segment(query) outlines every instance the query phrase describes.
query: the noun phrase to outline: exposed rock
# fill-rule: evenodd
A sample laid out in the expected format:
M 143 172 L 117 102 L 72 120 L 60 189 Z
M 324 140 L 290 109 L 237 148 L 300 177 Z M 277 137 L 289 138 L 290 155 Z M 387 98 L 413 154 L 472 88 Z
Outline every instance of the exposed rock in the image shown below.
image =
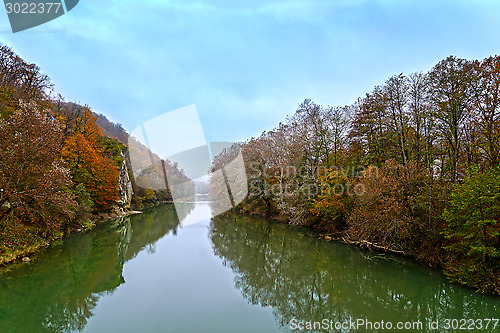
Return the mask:
M 120 170 L 119 181 L 119 198 L 118 203 L 119 207 L 122 211 L 130 208 L 133 192 L 132 184 L 129 176 L 128 169 L 125 158 L 125 150 L 121 152 L 121 155 L 124 159 L 122 166 Z
M 23 257 L 22 260 L 24 262 L 29 262 L 32 260 L 28 257 Z

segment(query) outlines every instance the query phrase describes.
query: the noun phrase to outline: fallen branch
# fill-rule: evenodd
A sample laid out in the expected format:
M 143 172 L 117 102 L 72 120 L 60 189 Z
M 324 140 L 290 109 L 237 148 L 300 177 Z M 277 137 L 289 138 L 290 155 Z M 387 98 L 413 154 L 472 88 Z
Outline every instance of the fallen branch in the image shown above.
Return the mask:
M 407 254 L 403 251 L 392 249 L 388 247 L 376 244 L 373 243 L 365 240 L 357 241 L 348 240 L 343 237 L 342 236 L 342 241 L 347 244 L 349 244 L 356 245 L 361 247 L 365 247 L 371 251 L 373 251 L 372 248 L 379 251 L 391 252 L 394 253 L 406 255 Z

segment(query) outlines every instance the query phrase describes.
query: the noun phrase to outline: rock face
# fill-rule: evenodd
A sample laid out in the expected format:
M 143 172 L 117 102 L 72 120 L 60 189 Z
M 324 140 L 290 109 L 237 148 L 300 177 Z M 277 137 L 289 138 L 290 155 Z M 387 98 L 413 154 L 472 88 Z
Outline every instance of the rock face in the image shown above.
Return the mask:
M 121 151 L 121 156 L 124 160 L 121 167 L 120 171 L 119 180 L 119 198 L 118 203 L 121 210 L 130 209 L 131 202 L 133 193 L 133 189 L 131 181 L 129 176 L 128 169 L 125 158 L 125 151 Z

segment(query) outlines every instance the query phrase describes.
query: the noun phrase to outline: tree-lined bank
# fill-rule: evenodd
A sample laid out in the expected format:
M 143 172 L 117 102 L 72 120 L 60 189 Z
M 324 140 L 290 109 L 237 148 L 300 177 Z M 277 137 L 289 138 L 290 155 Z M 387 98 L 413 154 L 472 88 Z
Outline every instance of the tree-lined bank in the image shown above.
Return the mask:
M 53 97 L 53 85 L 47 75 L 43 74 L 38 66 L 26 62 L 4 44 L 0 48 L 0 264 L 4 264 L 45 245 L 71 231 L 91 226 L 95 220 L 124 214 L 132 209 L 172 200 L 168 190 L 153 190 L 137 186 L 134 176 L 130 170 L 128 152 L 128 135 L 121 125 L 112 123 L 104 116 L 93 113 L 89 107 L 67 102 L 59 95 Z M 140 144 L 134 144 L 134 154 L 148 156 L 153 153 Z M 172 164 L 166 163 L 167 168 L 175 168 Z M 185 177 L 181 172 L 177 172 L 179 177 Z
M 246 142 L 241 145 L 247 171 L 249 194 L 239 210 L 273 217 L 292 224 L 311 226 L 328 232 L 326 239 L 335 238 L 374 249 L 402 253 L 444 269 L 451 279 L 484 292 L 500 293 L 500 56 L 471 61 L 450 56 L 437 64 L 427 73 L 400 74 L 392 77 L 352 105 L 344 106 L 321 106 L 308 99 L 301 103 L 295 113 L 276 128 Z M 231 157 L 231 152 L 227 152 L 214 163 L 214 167 Z

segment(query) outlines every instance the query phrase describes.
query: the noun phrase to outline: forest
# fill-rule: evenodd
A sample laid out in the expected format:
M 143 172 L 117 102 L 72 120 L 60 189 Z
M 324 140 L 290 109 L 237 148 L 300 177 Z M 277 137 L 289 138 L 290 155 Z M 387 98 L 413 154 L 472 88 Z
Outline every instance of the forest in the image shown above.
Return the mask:
M 322 230 L 325 241 L 337 240 L 371 249 L 409 256 L 444 270 L 451 280 L 488 293 L 500 294 L 500 56 L 492 56 L 482 60 L 468 60 L 451 56 L 436 64 L 429 72 L 394 75 L 349 106 L 322 106 L 308 99 L 304 100 L 293 114 L 275 128 L 239 145 L 245 160 L 249 192 L 244 202 L 237 208 L 241 211 L 274 218 L 290 224 L 307 226 Z M 220 162 L 231 157 L 230 152 L 219 158 Z
M 238 151 L 242 150 L 248 183 L 248 197 L 236 208 L 243 212 L 265 216 L 290 224 L 307 226 L 320 230 L 325 241 L 337 240 L 374 250 L 405 255 L 442 269 L 451 280 L 484 292 L 500 294 L 500 56 L 492 56 L 482 60 L 468 60 L 451 56 L 437 63 L 429 72 L 394 75 L 352 104 L 344 106 L 322 106 L 308 99 L 300 103 L 295 113 L 274 129 L 263 133 L 218 156 L 213 165 L 216 170 Z M 70 232 L 91 226 L 100 214 L 125 211 L 172 200 L 168 190 L 154 190 L 136 185 L 158 180 L 159 166 L 144 165 L 143 173 L 135 179 L 130 167 L 129 149 L 136 149 L 133 155 L 147 157 L 155 154 L 139 143 L 129 145 L 130 139 L 123 127 L 94 112 L 88 107 L 65 101 L 61 95 L 54 95 L 54 86 L 37 65 L 26 62 L 3 44 L 0 48 L 0 264 L 4 264 L 44 246 Z M 134 192 L 129 203 L 120 199 L 120 182 L 126 172 Z M 167 161 L 167 168 L 176 168 Z M 178 177 L 185 177 L 179 169 Z
M 54 86 L 47 75 L 43 74 L 38 66 L 25 61 L 3 44 L 0 48 L 0 264 L 4 264 L 31 252 L 72 231 L 92 226 L 96 220 L 106 216 L 120 215 L 133 208 L 138 208 L 172 200 L 168 189 L 154 190 L 137 186 L 133 174 L 130 170 L 130 160 L 127 146 L 129 137 L 121 125 L 112 123 L 103 115 L 94 113 L 89 107 L 65 101 L 61 95 L 53 96 Z M 121 198 L 120 182 L 124 172 L 128 175 L 133 194 L 125 203 Z M 153 154 L 146 147 L 136 143 L 134 147 L 136 156 Z

